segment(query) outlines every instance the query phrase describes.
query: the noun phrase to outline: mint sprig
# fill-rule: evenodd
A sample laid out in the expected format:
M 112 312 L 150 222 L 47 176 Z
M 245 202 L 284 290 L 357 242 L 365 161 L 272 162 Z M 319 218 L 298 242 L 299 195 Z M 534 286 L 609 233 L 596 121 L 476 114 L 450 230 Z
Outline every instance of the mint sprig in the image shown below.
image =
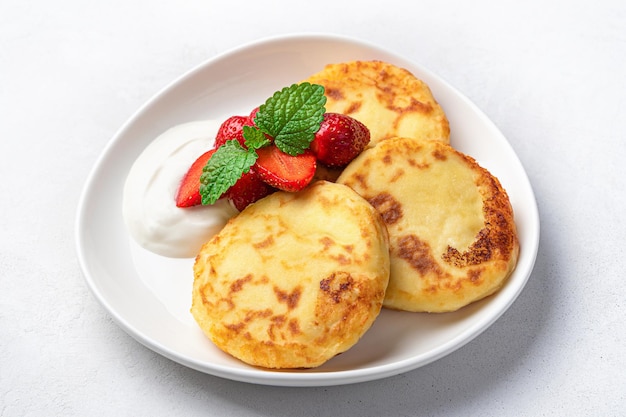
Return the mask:
M 273 137 L 275 145 L 282 151 L 293 156 L 303 153 L 310 145 L 323 119 L 325 108 L 326 98 L 324 94 L 324 87 L 316 84 L 303 83 L 301 84 L 294 84 L 277 92 L 261 106 L 255 118 L 255 123 L 259 129 Z
M 200 179 L 200 187 L 199 189 L 203 205 L 215 203 L 230 187 L 234 185 L 243 174 L 248 172 L 252 166 L 256 162 L 257 156 L 256 152 L 244 148 L 238 141 L 233 139 L 228 141 L 223 145 L 219 147 L 209 160 L 203 169 Z
M 258 157 L 256 150 L 272 143 L 267 135 L 273 138 L 274 144 L 282 151 L 293 156 L 303 153 L 309 147 L 321 125 L 325 111 L 326 99 L 322 85 L 306 83 L 294 84 L 275 93 L 260 106 L 254 121 L 256 126 L 243 126 L 243 132 L 246 148 L 236 140 L 229 140 L 217 149 L 204 167 L 200 180 L 200 191 L 203 205 L 213 204 L 253 166 Z
M 271 143 L 267 136 L 258 128 L 253 126 L 243 125 L 243 134 L 245 142 L 247 148 L 255 150 L 268 145 Z

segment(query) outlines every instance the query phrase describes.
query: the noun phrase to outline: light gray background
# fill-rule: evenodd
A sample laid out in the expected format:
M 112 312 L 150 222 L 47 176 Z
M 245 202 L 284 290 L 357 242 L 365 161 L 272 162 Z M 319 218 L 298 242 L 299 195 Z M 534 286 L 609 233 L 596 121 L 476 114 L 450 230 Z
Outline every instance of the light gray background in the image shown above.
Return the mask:
M 181 1 L 113 0 L 105 2 L 22 0 L 0 0 L 0 196 L 0 416 L 146 415 L 153 416 L 471 416 L 617 416 L 626 414 L 625 238 L 626 84 L 626 5 L 622 0 L 576 1 L 368 1 Z M 379 381 L 329 388 L 279 388 L 251 385 L 212 377 L 178 365 L 143 347 L 116 326 L 87 288 L 75 256 L 74 221 L 79 195 L 88 172 L 111 137 L 139 106 L 176 77 L 205 60 L 240 44 L 272 35 L 305 31 L 345 34 L 389 48 L 439 74 L 475 102 L 506 135 L 527 170 L 537 196 L 542 232 L 536 267 L 523 293 L 501 319 L 475 340 L 449 356 L 420 369 Z

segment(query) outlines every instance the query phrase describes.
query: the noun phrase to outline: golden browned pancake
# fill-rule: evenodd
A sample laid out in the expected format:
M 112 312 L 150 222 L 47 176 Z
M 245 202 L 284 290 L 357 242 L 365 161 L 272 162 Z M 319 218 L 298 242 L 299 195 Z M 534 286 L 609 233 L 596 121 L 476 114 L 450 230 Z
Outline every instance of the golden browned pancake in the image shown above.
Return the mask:
M 192 312 L 193 316 L 204 332 L 220 349 L 249 364 L 269 368 L 306 368 L 315 367 L 353 346 L 369 328 L 380 312 L 389 275 L 389 253 L 386 229 L 378 212 L 348 186 L 323 181 L 319 181 L 298 193 L 277 192 L 249 206 L 227 224 L 222 231 L 204 245 L 195 261 Z
M 346 168 L 337 181 L 354 189 L 379 210 L 386 224 L 390 239 L 391 273 L 384 303 L 385 307 L 410 311 L 437 312 L 453 311 L 493 293 L 500 288 L 516 265 L 519 246 L 512 208 L 507 194 L 498 180 L 469 157 L 442 143 L 402 138 L 393 138 L 365 151 Z
M 434 98 L 428 85 L 407 70 L 386 62 L 376 61 L 351 61 L 343 63 L 329 64 L 319 72 L 310 76 L 306 81 L 324 86 L 327 99 L 325 111 L 346 114 L 360 121 L 369 128 L 371 136 L 370 147 L 384 139 L 397 136 L 412 137 L 440 141 L 448 144 L 450 131 L 448 120 L 443 110 Z

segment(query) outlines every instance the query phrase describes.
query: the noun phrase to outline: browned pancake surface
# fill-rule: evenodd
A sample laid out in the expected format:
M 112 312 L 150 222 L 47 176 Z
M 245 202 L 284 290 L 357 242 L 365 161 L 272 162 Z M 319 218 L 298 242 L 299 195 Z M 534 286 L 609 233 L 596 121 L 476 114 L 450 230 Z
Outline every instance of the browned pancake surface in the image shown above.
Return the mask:
M 391 273 L 384 305 L 389 308 L 413 311 L 442 312 L 453 311 L 491 294 L 501 287 L 517 263 L 519 246 L 512 208 L 506 192 L 496 178 L 469 157 L 442 143 L 404 138 L 393 138 L 365 151 L 343 171 L 337 182 L 350 186 L 370 202 L 382 215 L 390 235 Z
M 306 81 L 324 86 L 327 99 L 326 111 L 346 114 L 364 123 L 370 129 L 372 146 L 384 139 L 397 136 L 434 140 L 449 143 L 450 130 L 448 120 L 443 110 L 434 97 L 428 85 L 407 70 L 389 63 L 378 61 L 350 61 L 350 62 L 330 64 L 319 72 L 310 76 Z
M 386 228 L 377 211 L 349 187 L 320 180 L 299 193 L 278 192 L 249 206 L 227 224 L 221 232 L 204 245 L 195 262 L 192 314 L 204 332 L 219 348 L 249 364 L 269 368 L 308 368 L 318 366 L 354 345 L 369 328 L 380 312 L 389 276 L 389 252 Z

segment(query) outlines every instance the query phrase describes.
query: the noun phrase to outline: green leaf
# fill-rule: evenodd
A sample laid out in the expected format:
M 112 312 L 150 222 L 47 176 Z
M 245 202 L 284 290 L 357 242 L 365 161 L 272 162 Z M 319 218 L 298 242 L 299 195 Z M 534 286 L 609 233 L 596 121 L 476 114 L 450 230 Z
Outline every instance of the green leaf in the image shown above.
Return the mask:
M 326 99 L 323 86 L 305 82 L 300 84 L 294 84 L 277 92 L 260 107 L 255 119 L 255 123 L 261 131 L 272 136 L 277 147 L 287 154 L 294 155 L 301 154 L 308 148 L 321 124 L 325 110 Z
M 213 204 L 249 170 L 258 158 L 256 150 L 272 143 L 266 135 L 271 136 L 279 149 L 293 156 L 303 153 L 310 145 L 323 120 L 326 99 L 322 85 L 306 83 L 294 84 L 277 92 L 260 107 L 254 121 L 257 126 L 243 126 L 243 133 L 246 149 L 236 140 L 230 140 L 218 148 L 204 167 L 200 180 L 200 192 L 203 205 Z
M 247 150 L 236 140 L 229 140 L 224 145 L 220 146 L 207 163 L 200 178 L 200 192 L 203 205 L 215 203 L 243 174 L 249 172 L 250 168 L 255 162 L 258 156 L 254 150 Z
M 243 138 L 244 136 L 246 146 L 250 149 L 258 149 L 262 147 L 270 144 L 270 141 L 260 129 L 252 126 L 244 125 L 243 128 Z

